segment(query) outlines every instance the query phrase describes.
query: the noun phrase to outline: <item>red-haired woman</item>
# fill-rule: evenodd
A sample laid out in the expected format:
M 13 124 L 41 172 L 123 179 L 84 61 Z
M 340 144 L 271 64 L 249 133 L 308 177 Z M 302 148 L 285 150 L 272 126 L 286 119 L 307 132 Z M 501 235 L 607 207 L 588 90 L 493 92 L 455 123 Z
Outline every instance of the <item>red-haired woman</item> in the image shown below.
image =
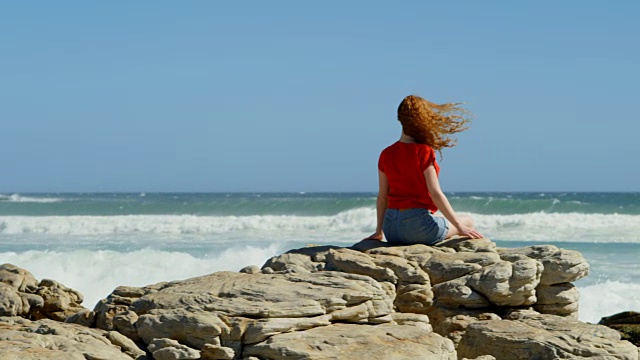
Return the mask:
M 382 240 L 384 236 L 390 244 L 404 245 L 421 243 L 431 245 L 435 244 L 446 238 L 458 235 L 474 238 L 483 237 L 475 228 L 471 216 L 457 215 L 440 187 L 438 176 L 440 167 L 436 161 L 435 152 L 455 145 L 455 141 L 449 136 L 466 129 L 465 124 L 469 121 L 465 116 L 467 112 L 456 104 L 435 104 L 415 95 L 411 95 L 404 98 L 398 108 L 398 119 L 402 126 L 402 134 L 399 140 L 382 151 L 378 162 L 379 188 L 377 203 L 377 224 L 375 233 L 366 239 Z M 438 209 L 445 217 L 433 215 Z

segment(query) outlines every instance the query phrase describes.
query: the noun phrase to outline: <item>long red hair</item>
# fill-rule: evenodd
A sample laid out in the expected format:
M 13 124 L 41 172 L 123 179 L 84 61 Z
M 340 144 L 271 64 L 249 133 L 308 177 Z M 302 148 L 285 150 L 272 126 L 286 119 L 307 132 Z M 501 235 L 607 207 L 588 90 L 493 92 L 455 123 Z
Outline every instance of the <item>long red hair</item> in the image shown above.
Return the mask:
M 470 122 L 470 113 L 459 105 L 462 103 L 455 103 L 435 104 L 415 95 L 409 95 L 403 99 L 398 108 L 398 120 L 402 125 L 404 133 L 412 137 L 419 143 L 428 144 L 440 153 L 443 148 L 456 146 L 456 140 L 450 136 L 469 128 L 465 125 Z

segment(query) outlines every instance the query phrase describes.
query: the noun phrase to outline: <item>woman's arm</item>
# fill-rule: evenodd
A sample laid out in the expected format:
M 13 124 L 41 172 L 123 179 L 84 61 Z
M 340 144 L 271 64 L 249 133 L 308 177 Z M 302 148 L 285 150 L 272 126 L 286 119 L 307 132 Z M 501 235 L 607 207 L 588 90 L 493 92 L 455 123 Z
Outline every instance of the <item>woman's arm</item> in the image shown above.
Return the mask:
M 480 238 L 484 237 L 472 227 L 470 227 L 461 222 L 447 198 L 441 189 L 436 170 L 433 164 L 430 164 L 424 172 L 424 174 L 428 190 L 434 203 L 454 228 L 455 231 L 450 231 L 449 235 L 461 235 L 473 238 Z
M 376 229 L 375 233 L 365 239 L 383 240 L 383 235 L 382 226 L 384 218 L 385 213 L 387 208 L 389 187 L 388 182 L 386 175 L 382 171 L 378 170 L 379 180 L 379 189 L 376 204 L 376 210 L 377 218 Z

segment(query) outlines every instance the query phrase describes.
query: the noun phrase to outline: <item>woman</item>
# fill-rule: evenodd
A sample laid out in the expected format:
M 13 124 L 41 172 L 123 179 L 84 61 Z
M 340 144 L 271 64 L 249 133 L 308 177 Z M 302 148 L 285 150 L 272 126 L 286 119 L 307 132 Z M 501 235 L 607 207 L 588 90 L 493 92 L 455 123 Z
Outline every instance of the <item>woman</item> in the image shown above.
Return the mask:
M 441 152 L 442 148 L 455 146 L 455 141 L 448 136 L 466 129 L 465 124 L 469 121 L 465 116 L 467 112 L 456 104 L 435 104 L 415 95 L 411 95 L 404 98 L 398 108 L 398 119 L 402 126 L 402 134 L 399 140 L 382 151 L 378 162 L 379 190 L 377 201 L 377 221 L 376 232 L 366 239 L 382 240 L 384 235 L 389 243 L 403 245 L 420 243 L 432 245 L 452 236 L 458 235 L 474 238 L 482 238 L 481 234 L 476 231 L 471 217 L 456 214 L 440 187 L 438 176 L 440 169 L 435 157 L 435 151 Z M 438 209 L 445 217 L 433 215 Z

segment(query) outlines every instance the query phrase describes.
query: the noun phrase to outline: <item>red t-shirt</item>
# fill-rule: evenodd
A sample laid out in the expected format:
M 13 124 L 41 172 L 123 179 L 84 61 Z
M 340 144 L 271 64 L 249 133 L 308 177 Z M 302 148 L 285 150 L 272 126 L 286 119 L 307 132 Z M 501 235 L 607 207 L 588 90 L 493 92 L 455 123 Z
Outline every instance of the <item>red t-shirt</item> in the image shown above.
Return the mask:
M 394 209 L 417 208 L 426 208 L 433 212 L 438 210 L 429 193 L 424 175 L 424 171 L 432 162 L 438 175 L 440 169 L 436 161 L 435 152 L 431 146 L 425 144 L 405 143 L 398 141 L 383 150 L 379 158 L 378 167 L 386 176 L 389 184 L 388 207 Z

